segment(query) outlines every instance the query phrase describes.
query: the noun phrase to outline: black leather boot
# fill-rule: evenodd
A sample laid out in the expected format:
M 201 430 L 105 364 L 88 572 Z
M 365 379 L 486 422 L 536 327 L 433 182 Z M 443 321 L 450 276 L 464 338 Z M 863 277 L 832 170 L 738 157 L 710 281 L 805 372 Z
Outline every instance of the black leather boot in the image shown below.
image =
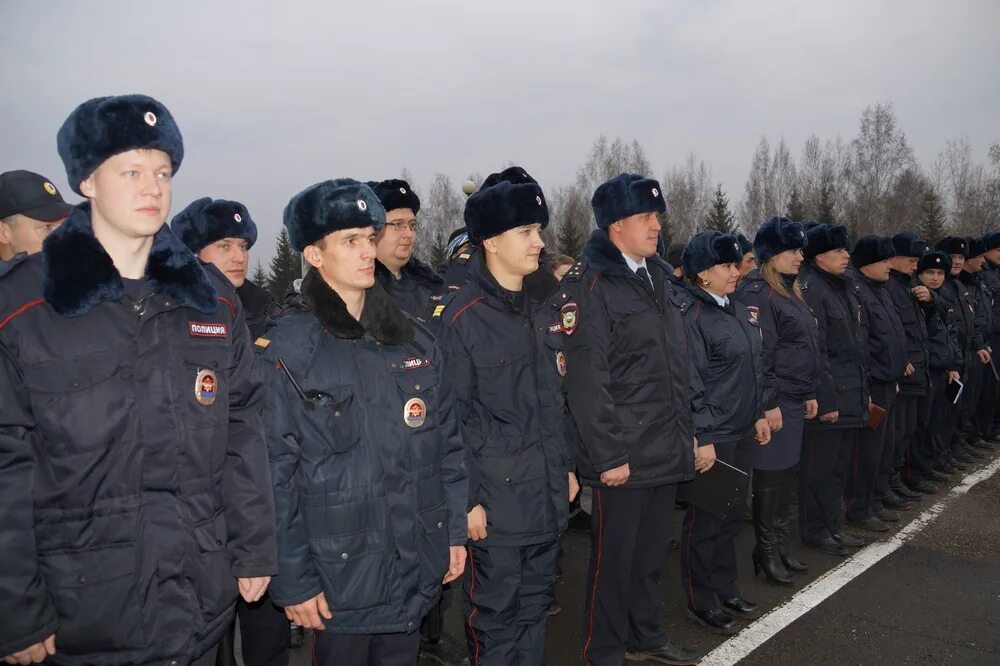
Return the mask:
M 752 553 L 755 575 L 757 575 L 763 570 L 768 581 L 775 585 L 790 586 L 794 583 L 779 554 L 779 535 L 775 523 L 778 507 L 782 502 L 783 488 L 779 486 L 753 489 L 753 524 L 756 537 L 756 544 Z M 787 505 L 785 513 L 787 517 Z
M 798 480 L 794 477 L 787 477 L 782 485 L 774 520 L 775 529 L 778 542 L 777 544 L 779 556 L 786 569 L 793 573 L 803 573 L 808 572 L 808 565 L 791 553 L 790 548 L 790 540 L 791 524 L 789 508 L 794 485 Z

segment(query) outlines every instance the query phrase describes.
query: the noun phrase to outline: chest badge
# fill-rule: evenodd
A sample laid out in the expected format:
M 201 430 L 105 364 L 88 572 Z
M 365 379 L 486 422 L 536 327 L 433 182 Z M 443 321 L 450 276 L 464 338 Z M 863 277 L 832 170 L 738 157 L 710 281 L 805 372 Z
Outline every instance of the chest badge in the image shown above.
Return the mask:
M 566 335 L 572 335 L 576 330 L 578 323 L 578 305 L 574 302 L 568 302 L 560 308 L 562 329 Z
M 562 377 L 565 377 L 567 370 L 567 364 L 564 352 L 560 350 L 561 351 L 556 352 L 556 366 L 558 374 Z
M 752 325 L 759 326 L 759 308 L 755 306 L 746 306 L 749 313 L 749 321 Z
M 419 428 L 425 423 L 426 417 L 426 406 L 424 401 L 419 398 L 411 398 L 405 403 L 403 416 L 405 424 L 409 427 L 414 428 Z
M 206 407 L 212 405 L 215 401 L 217 394 L 217 378 L 215 372 L 209 369 L 200 369 L 196 376 L 195 386 L 194 391 L 197 402 Z

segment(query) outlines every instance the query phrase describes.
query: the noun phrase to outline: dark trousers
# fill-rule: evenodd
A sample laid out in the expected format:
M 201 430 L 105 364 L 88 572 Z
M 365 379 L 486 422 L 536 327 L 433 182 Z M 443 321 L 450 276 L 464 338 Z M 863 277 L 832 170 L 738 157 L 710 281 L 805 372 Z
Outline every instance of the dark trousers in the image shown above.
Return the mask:
M 993 373 L 993 368 L 988 364 L 984 366 L 982 386 L 976 416 L 976 435 L 985 440 L 990 440 L 997 433 L 993 425 L 997 412 L 997 404 L 1000 399 L 1000 385 Z M 1000 346 L 994 340 L 993 349 L 1000 352 Z M 998 361 L 994 359 L 993 363 L 996 368 Z
M 927 480 L 930 473 L 938 464 L 938 446 L 935 434 L 941 427 L 949 408 L 946 389 L 947 385 L 947 374 L 941 371 L 931 371 L 930 382 L 927 395 L 918 399 L 916 411 L 916 425 L 910 446 L 906 448 L 902 470 L 903 481 L 910 482 L 919 479 Z
M 876 482 L 881 468 L 885 443 L 891 417 L 892 406 L 895 396 L 895 383 L 872 381 L 871 396 L 873 403 L 886 410 L 886 415 L 876 429 L 865 427 L 861 429 L 854 446 L 844 496 L 847 517 L 854 519 L 865 519 L 879 512 L 882 507 L 876 495 Z
M 289 663 L 290 625 L 284 611 L 272 604 L 269 595 L 265 594 L 263 598 L 256 603 L 248 604 L 241 598 L 237 599 L 236 614 L 240 627 L 243 664 L 247 666 L 285 666 Z M 216 666 L 236 666 L 234 644 L 235 622 L 220 642 L 217 658 L 215 662 Z
M 818 540 L 829 537 L 842 531 L 843 493 L 851 456 L 851 451 L 859 432 L 855 429 L 831 429 L 820 427 L 807 427 L 804 434 L 802 458 L 800 462 L 800 487 L 799 496 L 800 530 L 803 539 Z
M 661 600 L 660 580 L 671 537 L 671 520 L 676 492 L 676 484 L 647 488 L 594 488 L 591 518 L 591 555 L 587 582 L 583 633 L 584 639 L 584 664 L 596 666 L 621 666 L 626 651 L 641 652 L 658 648 L 666 643 L 667 637 L 660 623 Z
M 958 412 L 951 440 L 950 448 L 953 452 L 962 447 L 967 443 L 976 439 L 977 422 L 976 413 L 984 377 L 984 369 L 989 370 L 975 358 L 966 374 L 964 389 L 958 405 Z
M 951 446 L 959 415 L 959 405 L 954 404 L 947 396 L 947 388 L 945 383 L 939 405 L 941 411 L 933 416 L 934 426 L 931 432 L 934 454 L 934 468 L 940 468 L 951 454 Z M 965 398 L 964 391 L 959 400 L 959 404 Z
M 892 443 L 893 457 L 890 474 L 896 471 L 901 471 L 908 456 L 908 452 L 914 445 L 916 437 L 919 412 L 923 396 L 907 395 L 897 395 L 891 414 Z
M 709 610 L 721 608 L 721 602 L 739 596 L 737 564 L 733 540 L 739 530 L 745 510 L 744 492 L 740 492 L 726 516 L 722 519 L 691 505 L 684 515 L 681 539 L 681 576 L 683 589 L 689 605 L 693 610 Z M 752 435 L 743 441 L 728 443 L 715 443 L 716 458 L 749 473 L 750 463 L 754 441 Z
M 328 631 L 314 631 L 312 666 L 413 666 L 418 663 L 420 632 L 383 634 L 339 634 Z
M 466 572 L 463 579 L 466 641 L 472 666 L 536 666 L 544 663 L 546 627 L 549 607 L 553 600 L 559 549 L 559 540 L 554 539 L 545 543 L 510 547 L 469 545 Z

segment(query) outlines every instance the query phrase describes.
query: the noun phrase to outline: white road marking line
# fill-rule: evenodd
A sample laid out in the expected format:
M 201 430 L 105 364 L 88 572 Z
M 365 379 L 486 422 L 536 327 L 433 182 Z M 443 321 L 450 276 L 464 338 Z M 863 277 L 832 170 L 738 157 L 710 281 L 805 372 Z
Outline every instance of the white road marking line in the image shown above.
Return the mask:
M 1000 468 L 1000 456 L 982 469 L 967 476 L 944 497 L 921 514 L 888 540 L 873 543 L 857 552 L 798 592 L 790 599 L 749 625 L 738 634 L 708 653 L 699 663 L 706 666 L 731 666 L 746 657 L 768 640 L 821 603 L 868 569 L 912 539 L 938 518 L 953 500 L 967 493 L 972 487 L 994 475 Z

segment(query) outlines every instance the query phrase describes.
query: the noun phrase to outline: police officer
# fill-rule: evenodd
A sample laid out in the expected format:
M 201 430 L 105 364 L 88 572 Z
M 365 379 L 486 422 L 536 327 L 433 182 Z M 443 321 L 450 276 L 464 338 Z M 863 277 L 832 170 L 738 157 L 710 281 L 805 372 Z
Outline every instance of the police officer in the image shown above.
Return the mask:
M 866 339 L 856 287 L 845 274 L 850 260 L 848 230 L 842 225 L 819 224 L 807 230 L 806 262 L 800 271 L 799 282 L 804 298 L 817 320 L 819 348 L 819 377 L 817 386 L 818 418 L 805 423 L 799 496 L 800 530 L 803 542 L 823 552 L 844 556 L 848 554 L 847 547 L 860 547 L 866 542 L 843 531 L 842 501 L 851 453 L 860 429 L 866 424 L 868 416 L 868 382 L 866 366 Z
M 253 340 L 263 334 L 267 317 L 276 313 L 273 300 L 267 291 L 246 279 L 249 250 L 257 240 L 257 228 L 245 205 L 239 202 L 206 197 L 193 201 L 171 220 L 171 230 L 201 261 L 214 265 L 231 282 L 245 311 L 248 328 Z M 237 601 L 236 614 L 240 625 L 243 660 L 247 666 L 281 666 L 287 664 L 291 630 L 284 613 L 273 604 L 266 593 L 261 599 L 251 604 L 241 599 Z M 234 639 L 235 621 L 219 646 L 217 666 L 235 665 Z
M 265 383 L 265 422 L 277 514 L 279 575 L 271 591 L 273 599 L 298 626 L 315 630 L 314 664 L 415 664 L 420 640 L 417 626 L 439 597 L 442 584 L 460 577 L 465 563 L 467 481 L 453 398 L 437 343 L 416 320 L 397 308 L 375 278 L 375 239 L 386 217 L 381 203 L 369 186 L 349 178 L 316 183 L 291 199 L 283 214 L 290 241 L 310 265 L 295 306 L 276 318 L 266 334 L 255 342 Z
M 989 362 L 989 354 L 983 335 L 982 323 L 976 326 L 976 316 L 978 297 L 960 278 L 969 250 L 967 238 L 950 236 L 940 240 L 935 247 L 950 255 L 951 269 L 938 293 L 944 298 L 954 315 L 954 328 L 963 357 L 962 380 L 965 385 L 956 410 L 949 410 L 948 417 L 941 425 L 942 440 L 947 444 L 941 464 L 947 473 L 965 469 L 977 460 L 966 454 L 961 426 L 963 410 L 967 410 L 970 395 L 975 385 L 975 380 L 980 366 Z
M 771 431 L 764 417 L 762 376 L 759 365 L 761 334 L 758 321 L 747 308 L 731 297 L 737 285 L 743 254 L 736 236 L 707 230 L 694 235 L 684 249 L 682 261 L 689 284 L 683 293 L 677 294 L 678 306 L 682 314 L 693 378 L 691 402 L 698 447 L 695 453 L 695 469 L 704 474 L 718 460 L 749 473 L 754 447 L 770 443 Z M 699 624 L 718 634 L 733 634 L 736 630 L 732 614 L 755 618 L 757 605 L 742 598 L 737 583 L 737 567 L 733 539 L 739 528 L 744 505 L 734 501 L 726 516 L 719 518 L 693 505 L 688 507 L 683 522 L 681 548 L 681 579 L 688 603 L 687 614 Z
M 463 226 L 453 231 L 449 236 L 447 248 L 448 261 L 437 269 L 449 291 L 454 291 L 460 288 L 468 279 L 468 274 L 466 270 L 466 265 L 471 256 L 472 245 L 469 241 L 469 235 L 467 229 Z
M 246 312 L 247 323 L 253 340 L 263 334 L 268 317 L 277 313 L 277 308 L 269 292 L 247 279 L 248 255 L 257 239 L 257 228 L 245 205 L 237 201 L 213 200 L 207 197 L 196 200 L 175 216 L 171 223 L 172 230 L 202 261 L 213 264 L 227 277 L 234 287 Z
M 0 261 L 7 261 L 19 253 L 35 254 L 41 250 L 43 240 L 69 215 L 73 207 L 66 203 L 56 187 L 44 176 L 25 170 L 15 170 L 0 174 Z
M 684 243 L 672 243 L 666 248 L 665 259 L 672 268 L 668 276 L 668 280 L 676 287 L 683 289 L 686 288 L 685 283 L 681 258 L 685 245 Z
M 984 409 L 983 398 L 985 392 L 986 400 L 992 402 L 993 388 L 989 382 L 994 381 L 991 365 L 993 363 L 991 342 L 993 325 L 992 304 L 992 297 L 982 271 L 985 262 L 986 244 L 979 238 L 967 238 L 969 255 L 958 278 L 976 299 L 974 322 L 989 356 L 986 362 L 981 364 L 973 363 L 973 387 L 961 416 L 961 425 L 963 452 L 967 455 L 980 460 L 985 459 L 993 448 L 985 442 L 983 436 L 985 431 L 981 429 L 981 414 Z
M 377 255 L 376 278 L 398 308 L 422 321 L 430 317 L 432 304 L 438 301 L 444 288 L 444 280 L 429 266 L 414 255 L 418 223 L 416 216 L 420 209 L 420 200 L 407 181 L 396 179 L 367 183 L 379 198 L 386 212 L 386 221 L 378 235 L 376 243 Z
M 890 259 L 896 255 L 892 239 L 870 235 L 859 238 L 851 254 L 851 262 L 855 269 L 868 355 L 870 402 L 884 410 L 884 416 L 876 426 L 863 428 L 856 439 L 852 455 L 851 471 L 845 492 L 846 514 L 849 522 L 866 530 L 879 532 L 889 530 L 888 522 L 900 521 L 899 514 L 885 507 L 905 508 L 909 505 L 888 488 L 888 478 L 894 457 L 891 450 L 885 454 L 886 439 L 899 380 L 906 374 L 912 374 L 915 368 L 907 362 L 906 341 L 899 315 L 887 288 L 890 271 Z
M 563 348 L 564 330 L 558 313 L 568 298 L 549 271 L 540 270 L 541 231 L 549 222 L 543 190 L 534 182 L 500 180 L 495 173 L 466 201 L 465 220 L 475 249 L 467 265 L 469 280 L 438 315 L 443 319 L 442 333 L 449 358 L 448 370 L 456 395 L 469 475 L 468 574 L 464 577 L 466 634 L 471 664 L 540 665 L 544 663 L 546 618 L 554 593 L 559 536 L 566 528 L 569 503 L 579 491 L 568 449 L 568 417 L 561 385 L 567 366 Z
M 739 271 L 739 280 L 743 280 L 751 271 L 757 267 L 756 259 L 753 249 L 753 245 L 744 234 L 740 233 L 735 236 L 740 246 L 741 260 L 738 267 Z
M 991 350 L 1000 349 L 1000 232 L 993 231 L 986 234 L 981 238 L 985 247 L 984 261 L 981 273 L 987 290 L 991 298 L 991 323 L 990 346 Z M 985 373 L 985 380 L 980 410 L 980 428 L 985 445 L 994 449 L 998 438 L 997 418 L 1000 414 L 996 404 L 1000 401 L 1000 383 L 991 370 Z M 994 357 L 994 369 L 997 361 Z
M 893 456 L 890 462 L 883 458 L 883 471 L 888 470 L 887 487 L 903 500 L 917 500 L 923 496 L 919 491 L 908 487 L 901 478 L 900 470 L 907 458 L 907 450 L 916 445 L 919 408 L 922 399 L 928 394 L 931 376 L 929 357 L 927 320 L 925 311 L 934 307 L 934 299 L 929 289 L 918 282 L 914 276 L 920 259 L 926 252 L 926 243 L 911 232 L 902 232 L 891 237 L 896 253 L 890 260 L 890 277 L 886 287 L 900 317 L 906 344 L 907 373 L 898 381 L 898 392 L 895 397 L 884 449 L 884 456 Z M 896 503 L 893 498 L 882 502 L 892 509 Z
M 919 285 L 925 287 L 932 294 L 931 306 L 924 309 L 924 320 L 926 325 L 929 375 L 928 391 L 919 403 L 916 433 L 912 444 L 908 447 L 902 470 L 902 477 L 907 486 L 925 495 L 935 493 L 939 490 L 935 483 L 950 480 L 944 466 L 943 455 L 948 449 L 948 439 L 942 440 L 942 436 L 955 408 L 948 394 L 948 386 L 960 378 L 964 360 L 954 323 L 956 313 L 948 301 L 940 296 L 940 290 L 951 268 L 951 258 L 940 250 L 926 252 L 918 261 L 917 274 Z
M 817 324 L 796 282 L 803 260 L 802 250 L 808 242 L 802 225 L 784 217 L 774 217 L 762 224 L 755 235 L 754 250 L 760 268 L 752 270 L 740 283 L 737 298 L 747 304 L 751 317 L 759 324 L 762 338 L 761 371 L 764 378 L 763 400 L 765 415 L 771 428 L 771 441 L 768 446 L 753 448 L 753 522 L 756 538 L 754 558 L 772 583 L 787 586 L 793 583 L 789 572 L 802 573 L 808 570 L 807 565 L 791 553 L 789 512 L 792 494 L 797 482 L 805 421 L 817 417 L 816 388 L 819 368 Z
M 230 284 L 213 268 L 203 266 L 164 224 L 171 206 L 171 184 L 184 155 L 180 132 L 168 109 L 151 97 L 133 95 L 90 99 L 73 111 L 58 132 L 58 148 L 74 190 L 87 198 L 45 242 L 41 254 L 22 259 L 4 276 L 0 297 L 0 459 L 3 468 L 0 552 L 0 654 L 21 664 L 51 656 L 54 663 L 140 664 L 214 664 L 214 647 L 230 623 L 238 594 L 250 603 L 261 598 L 275 569 L 273 505 L 260 420 L 260 389 L 242 308 Z
M 567 368 L 565 388 L 578 439 L 575 458 L 581 482 L 593 487 L 592 546 L 586 593 L 584 663 L 620 666 L 625 657 L 683 664 L 696 662 L 696 654 L 669 641 L 660 624 L 661 594 L 658 583 L 671 536 L 663 521 L 673 509 L 677 483 L 693 477 L 693 426 L 690 408 L 690 374 L 680 313 L 669 304 L 674 292 L 668 278 L 669 266 L 655 255 L 661 227 L 657 216 L 666 209 L 658 182 L 638 175 L 622 174 L 598 187 L 592 199 L 597 226 L 584 248 L 581 262 L 566 275 L 563 284 L 570 298 L 561 310 Z

